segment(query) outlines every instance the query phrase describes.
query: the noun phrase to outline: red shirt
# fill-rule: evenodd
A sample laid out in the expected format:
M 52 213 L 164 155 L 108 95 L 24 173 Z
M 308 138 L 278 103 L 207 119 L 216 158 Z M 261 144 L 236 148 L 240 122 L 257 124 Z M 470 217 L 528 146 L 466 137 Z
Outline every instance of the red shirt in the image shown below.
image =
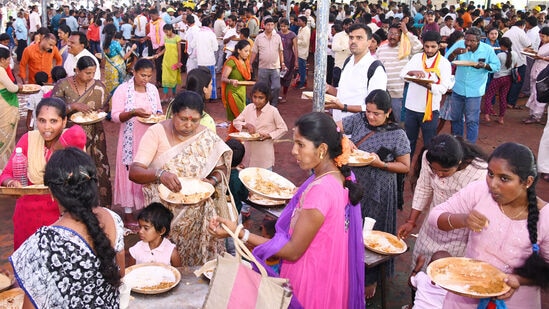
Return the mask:
M 100 36 L 99 29 L 101 28 L 94 23 L 91 23 L 89 26 L 87 33 L 87 36 L 88 40 L 93 41 L 100 41 Z

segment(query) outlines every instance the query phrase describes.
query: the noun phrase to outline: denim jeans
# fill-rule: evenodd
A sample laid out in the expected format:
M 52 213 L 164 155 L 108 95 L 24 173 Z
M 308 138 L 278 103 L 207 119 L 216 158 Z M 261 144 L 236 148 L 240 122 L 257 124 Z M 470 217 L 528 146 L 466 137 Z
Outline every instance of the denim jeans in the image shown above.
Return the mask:
M 508 104 L 515 106 L 519 97 L 519 95 L 523 85 L 525 76 L 526 74 L 526 65 L 523 65 L 518 67 L 518 71 L 520 76 L 521 76 L 521 82 L 518 83 L 512 82 L 507 98 Z
M 392 108 L 392 112 L 397 123 L 401 123 L 402 122 L 401 115 L 401 111 L 403 102 L 403 98 L 392 98 L 391 101 Z
M 439 115 L 439 111 L 437 110 L 432 112 L 432 121 L 423 122 L 424 113 L 422 113 L 406 109 L 405 127 L 405 131 L 408 138 L 410 142 L 411 151 L 409 156 L 413 157 L 420 129 L 423 137 L 423 143 L 426 147 L 430 142 L 432 138 L 436 135 L 436 130 L 438 125 Z
M 303 59 L 298 57 L 298 71 L 300 75 L 300 80 L 298 85 L 297 86 L 298 88 L 304 86 L 306 82 L 306 63 L 307 63 L 306 59 Z
M 481 97 L 468 97 L 462 96 L 453 92 L 451 96 L 451 119 L 458 119 L 456 120 L 452 120 L 452 134 L 462 136 L 464 136 L 464 127 L 463 116 L 465 116 L 466 132 L 466 139 L 472 143 L 476 143 L 478 136 Z
M 276 107 L 278 104 L 278 98 L 281 86 L 280 81 L 280 69 L 270 69 L 258 68 L 258 81 L 266 82 L 270 85 L 271 93 L 270 104 Z

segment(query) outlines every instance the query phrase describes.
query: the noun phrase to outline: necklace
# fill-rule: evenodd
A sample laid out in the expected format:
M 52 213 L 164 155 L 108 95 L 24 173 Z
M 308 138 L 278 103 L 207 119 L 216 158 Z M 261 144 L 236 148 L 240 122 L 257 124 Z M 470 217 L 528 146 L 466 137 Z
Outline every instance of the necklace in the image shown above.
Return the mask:
M 335 173 L 339 172 L 339 170 L 332 170 L 334 171 L 329 171 L 324 173 L 320 175 L 315 177 L 315 179 L 318 179 L 328 174 Z
M 503 205 L 498 204 L 499 207 L 503 214 L 510 218 L 510 219 L 514 220 L 520 217 L 528 207 L 528 206 L 522 208 L 522 210 L 516 215 L 512 217 L 506 214 L 502 206 Z
M 84 89 L 84 91 L 81 95 L 80 93 L 77 82 L 76 81 L 76 76 L 73 76 L 72 80 L 73 82 L 74 87 L 79 97 L 85 93 L 87 92 L 88 88 L 88 83 L 86 83 Z

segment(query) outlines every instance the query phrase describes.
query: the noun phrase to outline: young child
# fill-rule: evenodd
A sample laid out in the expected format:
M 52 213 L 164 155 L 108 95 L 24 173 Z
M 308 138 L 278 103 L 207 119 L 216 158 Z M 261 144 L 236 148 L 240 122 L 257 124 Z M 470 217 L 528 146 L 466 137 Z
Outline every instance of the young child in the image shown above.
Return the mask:
M 409 279 L 409 284 L 416 290 L 413 305 L 408 305 L 408 309 L 442 308 L 447 291 L 442 288 L 433 282 L 431 280 L 426 273 L 421 270 L 425 262 L 424 256 L 419 256 L 417 260 L 416 265 Z M 439 259 L 449 257 L 451 256 L 447 251 L 437 251 L 432 255 L 430 263 Z
M 37 93 L 29 96 L 27 103 L 27 114 L 26 125 L 28 130 L 30 131 L 34 129 L 36 118 L 36 116 L 34 112 L 37 105 L 43 98 L 47 98 L 51 97 L 52 87 L 48 88 L 42 87 L 42 89 Z M 54 83 L 61 79 L 62 79 L 68 76 L 63 66 L 55 66 L 51 72 L 52 79 Z M 44 72 L 40 71 L 35 74 L 35 80 L 37 84 L 43 86 L 48 80 L 48 75 Z
M 152 203 L 142 210 L 138 216 L 140 241 L 129 249 L 130 256 L 129 266 L 137 264 L 152 262 L 156 262 L 178 267 L 182 266 L 181 260 L 175 245 L 165 237 L 169 235 L 171 222 L 173 218 L 171 211 L 159 203 Z
M 274 144 L 274 140 L 285 134 L 288 130 L 287 126 L 280 114 L 277 108 L 269 104 L 270 88 L 267 83 L 259 82 L 254 85 L 251 92 L 252 104 L 247 105 L 237 118 L 233 120 L 233 124 L 238 131 L 246 131 L 252 134 L 259 134 L 258 140 L 254 141 L 247 141 L 245 144 L 246 152 L 249 153 L 249 167 L 259 167 L 272 170 L 275 161 Z
M 233 152 L 232 160 L 231 165 L 231 172 L 229 182 L 229 189 L 232 194 L 234 198 L 236 207 L 240 214 L 244 207 L 243 201 L 247 199 L 249 193 L 247 189 L 239 178 L 240 165 L 245 154 L 245 148 L 243 144 L 239 141 L 234 139 L 230 139 L 225 142 Z
M 261 236 L 266 238 L 271 239 L 273 238 L 276 232 L 275 226 L 277 221 L 276 219 L 274 220 L 264 220 L 264 221 L 260 228 L 261 230 Z M 266 264 L 270 267 L 278 274 L 280 273 L 280 260 L 277 256 L 272 256 L 266 260 Z

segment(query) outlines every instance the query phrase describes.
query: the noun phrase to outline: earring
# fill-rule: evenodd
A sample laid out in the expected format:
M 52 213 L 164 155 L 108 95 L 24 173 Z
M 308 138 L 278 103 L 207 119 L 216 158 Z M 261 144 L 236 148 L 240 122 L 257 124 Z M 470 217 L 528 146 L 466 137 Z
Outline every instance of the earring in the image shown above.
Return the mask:
M 322 160 L 324 156 L 324 154 L 322 153 L 320 153 L 319 158 Z

